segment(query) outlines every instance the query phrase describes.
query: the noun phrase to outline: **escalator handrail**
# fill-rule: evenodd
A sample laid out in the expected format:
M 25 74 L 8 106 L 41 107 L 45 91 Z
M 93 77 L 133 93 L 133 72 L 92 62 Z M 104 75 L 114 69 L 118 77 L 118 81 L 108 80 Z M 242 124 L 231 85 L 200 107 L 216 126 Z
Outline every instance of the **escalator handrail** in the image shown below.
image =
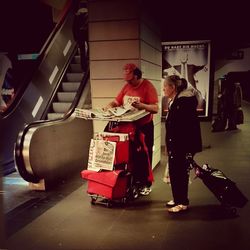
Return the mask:
M 48 49 L 56 36 L 58 32 L 65 22 L 66 18 L 69 13 L 71 9 L 75 7 L 73 0 L 69 0 L 66 5 L 61 14 L 58 22 L 45 42 L 39 53 L 38 52 L 39 55 L 36 60 L 34 67 L 31 71 L 32 71 L 27 78 L 22 81 L 24 82 L 20 84 L 20 86 L 24 86 L 19 88 L 15 95 L 13 99 L 9 104 L 7 109 L 3 112 L 0 114 L 2 119 L 5 119 L 12 114 L 18 105 L 21 100 L 25 90 L 27 86 L 28 85 L 24 83 L 27 83 L 31 81 L 34 73 L 45 58 L 48 53 Z
M 28 172 L 25 166 L 24 160 L 22 152 L 23 152 L 25 136 L 30 129 L 35 127 L 39 127 L 57 124 L 62 123 L 70 117 L 73 113 L 75 109 L 75 108 L 78 104 L 81 97 L 81 95 L 89 79 L 90 72 L 88 66 L 88 68 L 82 80 L 78 90 L 74 99 L 68 111 L 64 116 L 65 117 L 50 121 L 48 120 L 43 120 L 35 121 L 26 125 L 22 131 L 20 131 L 16 142 L 14 152 L 15 150 L 15 160 L 20 174 L 25 180 L 30 182 L 37 183 L 41 180 L 39 178 L 32 174 Z
M 46 56 L 49 46 L 53 40 L 57 33 L 60 29 L 64 22 L 70 10 L 75 7 L 74 4 L 73 0 L 69 0 L 65 6 L 61 14 L 60 15 L 59 21 L 54 28 L 45 42 L 43 46 L 39 52 L 39 57 L 45 58 L 44 57 Z

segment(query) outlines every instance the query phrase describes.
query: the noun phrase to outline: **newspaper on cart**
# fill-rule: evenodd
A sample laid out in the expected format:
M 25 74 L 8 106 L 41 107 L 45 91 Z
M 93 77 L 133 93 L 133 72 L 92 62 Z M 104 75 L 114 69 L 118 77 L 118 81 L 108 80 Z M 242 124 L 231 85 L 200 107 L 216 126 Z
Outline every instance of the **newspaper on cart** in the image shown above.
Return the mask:
M 88 170 L 100 171 L 101 170 L 113 170 L 114 159 L 115 155 L 116 144 L 115 142 L 99 139 L 91 139 L 89 150 L 88 166 Z
M 124 142 L 129 140 L 129 135 L 126 133 L 118 133 L 104 132 L 100 132 L 96 134 L 95 139 L 91 139 L 89 151 L 88 168 L 88 170 L 100 171 L 101 170 L 113 170 L 114 161 L 116 148 L 117 148 L 117 141 L 118 143 L 118 150 L 119 148 L 119 142 Z M 113 137 L 120 138 L 116 141 L 111 141 L 106 139 L 109 137 Z
M 102 131 L 104 132 L 98 132 L 96 136 L 97 139 L 104 139 L 105 141 L 105 138 L 110 136 L 114 137 L 118 137 L 119 139 L 119 141 L 125 141 L 129 140 L 129 134 L 127 133 L 120 133 L 108 132 Z
M 143 117 L 149 113 L 150 112 L 148 112 L 144 110 L 139 110 L 128 105 L 126 106 L 122 106 L 111 108 L 105 111 L 101 108 L 89 109 L 84 109 L 76 108 L 74 113 L 77 118 L 89 119 L 94 120 L 123 121 L 130 121 L 137 120 Z
M 104 108 L 88 109 L 80 109 L 76 108 L 75 111 L 77 117 L 86 118 L 100 118 L 102 119 L 116 117 L 121 116 L 130 111 L 135 110 L 130 107 L 123 106 L 119 106 L 117 107 L 110 108 L 107 110 L 102 109 Z

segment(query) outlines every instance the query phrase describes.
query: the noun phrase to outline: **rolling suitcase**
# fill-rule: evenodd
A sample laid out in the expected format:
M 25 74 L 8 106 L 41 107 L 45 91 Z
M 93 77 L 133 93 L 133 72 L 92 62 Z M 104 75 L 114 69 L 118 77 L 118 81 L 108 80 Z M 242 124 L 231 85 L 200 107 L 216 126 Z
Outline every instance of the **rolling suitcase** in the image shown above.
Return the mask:
M 237 210 L 236 208 L 241 208 L 245 206 L 248 201 L 248 200 L 245 196 L 239 189 L 235 183 L 227 177 L 225 175 L 221 170 L 215 169 L 211 167 L 207 164 L 204 164 L 201 168 L 197 163 L 193 161 L 191 164 L 192 168 L 194 168 L 195 174 L 198 178 L 199 177 L 208 188 L 216 197 L 221 203 L 225 208 L 233 214 L 236 214 Z

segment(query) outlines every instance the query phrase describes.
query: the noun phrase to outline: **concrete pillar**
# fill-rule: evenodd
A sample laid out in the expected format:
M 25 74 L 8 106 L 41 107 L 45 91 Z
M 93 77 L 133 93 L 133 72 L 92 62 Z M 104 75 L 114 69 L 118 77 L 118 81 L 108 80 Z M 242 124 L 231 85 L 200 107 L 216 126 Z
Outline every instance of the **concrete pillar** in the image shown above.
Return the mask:
M 88 0 L 89 24 L 89 46 L 90 68 L 90 77 L 92 100 L 92 104 L 93 108 L 106 106 L 114 98 L 125 83 L 122 78 L 122 68 L 125 63 L 134 63 L 140 67 L 143 74 L 143 78 L 149 79 L 155 86 L 159 95 L 159 106 L 161 98 L 161 73 L 162 67 L 161 39 L 153 20 L 148 12 L 142 8 L 136 0 Z M 160 160 L 161 136 L 161 110 L 154 118 L 155 136 L 153 162 L 154 167 Z M 103 131 L 107 122 L 94 121 L 94 132 Z

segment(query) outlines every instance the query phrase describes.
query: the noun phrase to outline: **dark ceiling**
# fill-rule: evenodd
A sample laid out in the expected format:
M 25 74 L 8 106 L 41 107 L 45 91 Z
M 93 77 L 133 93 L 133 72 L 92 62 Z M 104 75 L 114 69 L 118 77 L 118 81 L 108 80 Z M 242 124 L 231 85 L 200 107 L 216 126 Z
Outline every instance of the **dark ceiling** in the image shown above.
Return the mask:
M 31 53 L 38 52 L 46 40 L 54 26 L 52 18 L 52 11 L 50 6 L 46 5 L 39 0 L 2 0 L 0 3 L 0 29 L 1 33 L 0 46 L 0 51 L 7 51 L 11 53 Z
M 181 2 L 181 0 L 177 1 L 159 0 L 150 1 L 146 0 L 146 5 L 152 12 L 156 20 L 160 23 L 162 34 L 162 40 L 165 41 L 189 40 L 204 39 L 211 40 L 214 47 L 218 53 L 224 50 L 230 50 L 234 48 L 246 47 L 250 47 L 250 22 L 249 20 L 250 12 L 249 8 L 238 0 L 233 2 L 229 1 L 225 2 L 218 0 L 216 4 L 211 1 L 185 1 Z
M 172 0 L 139 0 L 141 3 L 141 7 L 148 9 L 158 23 L 161 28 L 162 41 L 202 40 L 201 39 L 211 40 L 213 47 L 217 54 L 236 48 L 250 47 L 249 17 L 250 13 L 249 8 L 239 0 L 233 3 L 229 1 L 223 3 L 222 0 L 218 0 L 216 4 L 212 4 L 212 1 Z M 17 50 L 26 50 L 39 48 L 44 39 L 49 33 L 53 26 L 51 11 L 50 7 L 44 4 L 39 0 L 2 0 L 0 8 L 0 31 L 1 29 L 0 49 L 17 48 Z M 31 43 L 32 38 L 34 39 Z

